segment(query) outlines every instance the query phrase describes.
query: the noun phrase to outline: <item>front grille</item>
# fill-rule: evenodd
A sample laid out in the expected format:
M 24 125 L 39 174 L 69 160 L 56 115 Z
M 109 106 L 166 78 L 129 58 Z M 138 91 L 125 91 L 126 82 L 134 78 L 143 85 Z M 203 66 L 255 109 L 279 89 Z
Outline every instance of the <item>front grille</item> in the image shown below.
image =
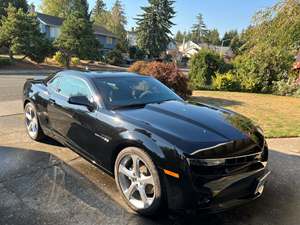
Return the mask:
M 188 158 L 188 161 L 191 166 L 234 166 L 246 164 L 254 162 L 261 160 L 262 156 L 262 155 L 261 151 L 260 153 L 256 153 L 242 156 L 231 157 L 225 158 L 205 159 L 200 159 Z
M 226 165 L 230 165 L 228 166 L 234 165 L 232 166 L 237 165 L 241 165 L 247 163 L 255 162 L 261 160 L 262 154 L 263 153 L 258 153 L 250 155 L 249 155 L 237 157 L 234 157 L 226 159 L 225 164 Z

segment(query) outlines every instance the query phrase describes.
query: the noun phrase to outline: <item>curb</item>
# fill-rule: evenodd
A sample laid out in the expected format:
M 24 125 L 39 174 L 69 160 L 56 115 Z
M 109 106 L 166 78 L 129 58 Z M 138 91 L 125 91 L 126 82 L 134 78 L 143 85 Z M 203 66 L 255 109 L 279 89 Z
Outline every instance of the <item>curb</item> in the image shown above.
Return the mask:
M 45 74 L 43 75 L 48 74 L 55 73 L 61 70 L 19 70 L 21 71 L 17 70 L 0 70 L 0 75 L 38 75 Z

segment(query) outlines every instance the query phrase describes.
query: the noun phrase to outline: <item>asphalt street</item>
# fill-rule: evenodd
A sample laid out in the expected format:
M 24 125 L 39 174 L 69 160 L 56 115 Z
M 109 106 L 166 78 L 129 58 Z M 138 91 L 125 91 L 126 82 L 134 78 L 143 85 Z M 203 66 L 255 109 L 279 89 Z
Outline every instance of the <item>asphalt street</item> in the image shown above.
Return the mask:
M 170 224 L 237 225 L 300 225 L 300 155 L 296 153 L 274 148 L 270 151 L 270 161 L 269 166 L 272 172 L 264 194 L 260 199 L 241 207 L 222 213 L 214 215 L 200 215 L 197 211 L 181 214 L 166 212 L 156 218 L 146 218 L 135 214 L 126 207 L 119 194 L 113 179 L 68 149 L 49 139 L 42 143 L 34 142 L 27 137 L 23 123 L 23 116 L 18 108 L 15 115 L 1 114 L 4 109 L 0 107 L 0 221 L 0 225 L 43 224 L 53 224 L 57 225 L 82 224 L 86 225 L 103 224 Z M 2 107 L 13 108 L 20 101 L 22 87 L 25 77 L 7 77 L 0 76 L 0 103 L 3 103 Z

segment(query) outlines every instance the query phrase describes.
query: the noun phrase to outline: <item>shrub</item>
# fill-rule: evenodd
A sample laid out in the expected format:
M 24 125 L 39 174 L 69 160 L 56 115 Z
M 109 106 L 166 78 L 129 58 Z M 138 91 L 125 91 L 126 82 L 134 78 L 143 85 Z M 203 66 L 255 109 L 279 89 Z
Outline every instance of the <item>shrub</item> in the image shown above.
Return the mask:
M 12 63 L 10 60 L 11 59 L 4 58 L 0 58 L 0 67 L 5 66 L 13 64 Z
M 296 82 L 299 86 L 300 84 L 300 74 L 299 76 L 296 80 Z
M 128 51 L 129 53 L 130 59 L 137 60 L 141 60 L 145 58 L 145 52 L 141 49 L 135 46 L 131 46 L 133 47 L 130 47 Z
M 145 71 L 148 63 L 145 61 L 137 61 L 128 68 L 128 71 L 131 72 L 143 74 L 145 74 Z
M 250 76 L 240 76 L 239 78 L 240 82 L 241 90 L 247 92 L 260 92 L 261 88 L 261 83 L 259 78 Z
M 53 57 L 53 58 L 59 65 L 66 66 L 67 64 L 67 59 L 64 54 L 60 51 L 57 51 Z
M 77 57 L 72 57 L 71 59 L 71 63 L 76 66 L 77 65 L 81 64 L 80 63 L 80 59 Z
M 119 65 L 123 64 L 123 58 L 122 53 L 119 49 L 115 49 L 111 51 L 106 54 L 105 58 L 105 62 L 112 65 Z
M 238 80 L 237 80 L 235 75 L 231 72 L 228 72 L 224 74 L 217 73 L 216 75 L 217 76 L 213 78 L 213 82 L 212 84 L 214 89 L 218 90 L 231 91 L 236 91 L 240 90 L 240 84 Z
M 281 51 L 276 49 L 268 48 L 258 48 L 258 47 L 249 52 L 247 52 L 239 56 L 234 60 L 233 64 L 238 75 L 243 82 L 242 87 L 247 91 L 268 93 L 272 92 L 272 88 L 273 82 L 279 81 L 285 79 L 287 79 L 292 76 L 291 68 L 292 68 L 293 57 L 286 51 Z
M 172 89 L 179 95 L 183 98 L 186 98 L 192 94 L 191 90 L 189 88 L 188 83 L 188 77 L 182 74 L 178 69 L 176 65 L 171 63 L 153 62 L 137 61 L 139 62 L 134 63 L 127 71 L 139 73 L 143 75 L 150 75 L 154 77 L 163 83 L 167 86 Z
M 218 72 L 222 73 L 227 72 L 231 67 L 231 66 L 225 63 L 223 59 L 219 55 L 212 51 L 208 49 L 203 49 L 193 56 L 189 62 L 190 71 L 189 74 L 190 79 L 192 84 L 194 88 L 198 89 L 206 85 L 210 85 L 212 81 L 212 78 L 216 75 L 214 74 Z
M 296 95 L 300 93 L 300 84 L 298 83 L 293 79 L 290 79 L 286 80 L 282 80 L 275 82 L 274 81 L 273 87 L 273 91 L 275 94 L 287 96 L 291 96 Z

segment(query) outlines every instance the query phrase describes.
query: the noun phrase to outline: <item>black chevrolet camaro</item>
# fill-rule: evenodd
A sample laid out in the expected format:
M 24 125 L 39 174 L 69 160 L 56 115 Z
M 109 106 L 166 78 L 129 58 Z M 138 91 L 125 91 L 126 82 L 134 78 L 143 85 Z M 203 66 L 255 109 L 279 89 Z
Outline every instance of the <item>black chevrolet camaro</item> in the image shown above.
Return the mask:
M 28 134 L 33 140 L 40 140 L 46 136 L 50 136 L 76 152 L 114 177 L 119 190 L 126 203 L 134 210 L 142 214 L 149 215 L 157 213 L 163 206 L 173 210 L 190 209 L 199 209 L 209 212 L 217 212 L 255 199 L 262 194 L 269 172 L 267 168 L 268 152 L 267 144 L 261 129 L 253 124 L 250 120 L 236 113 L 225 109 L 198 103 L 186 102 L 157 80 L 151 77 L 128 73 L 114 72 L 96 72 L 62 71 L 43 79 L 31 79 L 25 83 L 23 92 L 24 102 L 25 122 Z

